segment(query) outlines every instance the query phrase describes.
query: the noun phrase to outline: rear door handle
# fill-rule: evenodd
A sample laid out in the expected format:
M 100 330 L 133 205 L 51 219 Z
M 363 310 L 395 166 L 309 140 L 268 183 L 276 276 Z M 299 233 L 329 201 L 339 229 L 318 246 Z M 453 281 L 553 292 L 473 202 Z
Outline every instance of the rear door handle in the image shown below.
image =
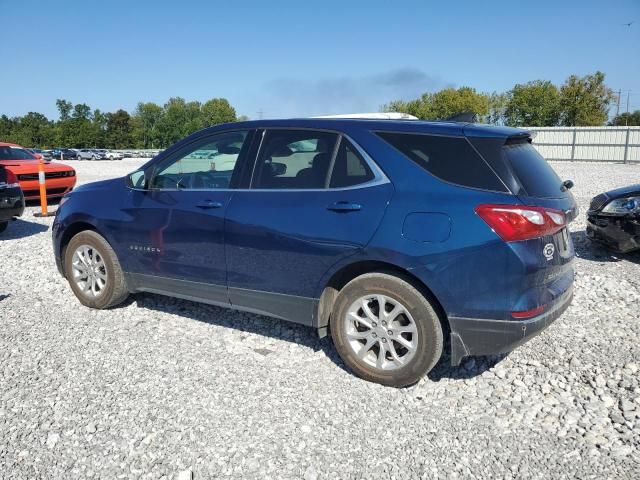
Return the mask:
M 359 211 L 363 207 L 359 204 L 345 201 L 338 201 L 328 206 L 327 208 L 332 211 L 341 212 Z
M 224 205 L 220 202 L 208 200 L 206 200 L 196 204 L 196 207 L 203 209 L 213 209 L 220 208 Z

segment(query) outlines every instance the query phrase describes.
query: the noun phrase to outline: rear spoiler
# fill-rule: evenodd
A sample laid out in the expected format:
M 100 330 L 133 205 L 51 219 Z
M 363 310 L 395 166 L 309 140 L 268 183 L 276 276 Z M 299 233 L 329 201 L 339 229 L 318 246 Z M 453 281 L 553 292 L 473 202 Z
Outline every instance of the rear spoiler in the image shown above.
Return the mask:
M 524 132 L 513 135 L 506 138 L 504 145 L 513 145 L 527 143 L 532 143 L 532 140 L 535 135 L 530 132 L 524 131 Z

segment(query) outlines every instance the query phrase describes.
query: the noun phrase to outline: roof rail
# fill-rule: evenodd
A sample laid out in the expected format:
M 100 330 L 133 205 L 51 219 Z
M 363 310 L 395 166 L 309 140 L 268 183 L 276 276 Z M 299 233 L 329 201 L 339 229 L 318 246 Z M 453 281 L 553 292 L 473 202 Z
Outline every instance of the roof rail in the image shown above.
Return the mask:
M 356 119 L 366 119 L 401 120 L 418 120 L 418 118 L 412 115 L 404 113 L 398 112 L 375 112 L 373 113 L 363 113 L 341 114 L 333 115 L 315 116 L 310 118 L 333 118 Z

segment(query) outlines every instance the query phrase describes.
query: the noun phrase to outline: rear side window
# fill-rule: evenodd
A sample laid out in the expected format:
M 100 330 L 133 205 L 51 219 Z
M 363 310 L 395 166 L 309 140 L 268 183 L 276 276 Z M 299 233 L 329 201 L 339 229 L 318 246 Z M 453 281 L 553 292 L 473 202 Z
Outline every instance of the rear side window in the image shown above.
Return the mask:
M 504 185 L 469 143 L 466 138 L 416 134 L 377 132 L 379 136 L 423 168 L 433 175 L 445 181 L 463 186 L 494 191 L 508 191 Z
M 374 175 L 366 162 L 349 141 L 342 137 L 335 161 L 330 183 L 330 188 L 343 188 L 362 184 L 370 181 L 374 179 Z
M 333 133 L 305 130 L 272 130 L 266 132 L 254 173 L 253 188 L 260 189 L 322 189 L 326 188 L 332 156 L 339 136 Z
M 535 149 L 529 142 L 508 144 L 503 147 L 503 153 L 510 164 L 514 172 L 528 196 L 535 197 L 559 197 L 563 196 L 561 189 L 562 182 L 555 172 L 542 156 Z

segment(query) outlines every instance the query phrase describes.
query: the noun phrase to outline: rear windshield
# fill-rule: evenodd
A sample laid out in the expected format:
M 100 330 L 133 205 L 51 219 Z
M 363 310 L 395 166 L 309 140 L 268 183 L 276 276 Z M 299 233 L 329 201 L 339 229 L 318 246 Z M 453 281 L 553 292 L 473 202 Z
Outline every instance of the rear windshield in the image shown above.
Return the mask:
M 420 134 L 377 132 L 378 135 L 413 161 L 433 175 L 445 181 L 463 186 L 487 190 L 505 192 L 506 188 L 497 176 L 464 137 L 455 137 Z
M 531 144 L 527 142 L 520 143 L 510 144 L 503 147 L 503 153 L 510 164 L 514 172 L 528 196 L 535 197 L 562 197 L 561 186 L 562 182 L 553 169 Z
M 0 146 L 0 160 L 32 160 L 36 158 L 33 155 L 24 149 L 20 148 L 16 148 L 8 146 Z

